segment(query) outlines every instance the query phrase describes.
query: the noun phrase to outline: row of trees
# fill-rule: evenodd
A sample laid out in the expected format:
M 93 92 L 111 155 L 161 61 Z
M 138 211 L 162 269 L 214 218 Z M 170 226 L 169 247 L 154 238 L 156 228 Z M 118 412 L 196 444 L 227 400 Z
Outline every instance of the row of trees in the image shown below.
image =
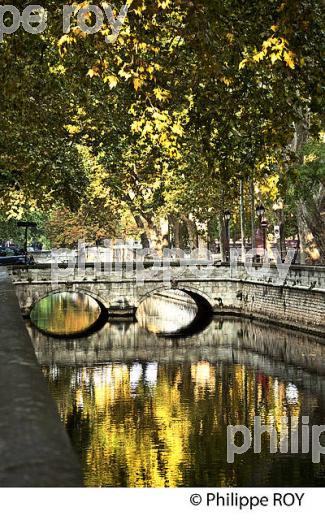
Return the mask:
M 325 262 L 324 205 L 324 143 L 320 137 L 322 132 L 324 15 L 321 0 L 255 0 L 248 5 L 241 0 L 129 0 L 128 16 L 114 45 L 104 41 L 110 29 L 105 26 L 97 34 L 85 35 L 75 24 L 69 34 L 62 35 L 62 3 L 48 0 L 49 22 L 47 31 L 38 36 L 20 32 L 7 36 L 0 46 L 1 112 L 0 158 L 1 190 L 0 212 L 9 219 L 20 217 L 27 211 L 40 211 L 50 216 L 50 236 L 56 241 L 71 242 L 71 234 L 89 238 L 139 235 L 146 246 L 149 240 L 159 248 L 164 244 L 159 220 L 168 219 L 175 246 L 185 238 L 194 247 L 202 223 L 225 244 L 224 210 L 232 209 L 234 234 L 239 230 L 240 197 L 246 209 L 247 235 L 253 195 L 267 207 L 269 220 L 275 219 L 271 207 L 281 197 L 289 235 L 299 233 L 302 246 L 308 251 L 308 242 L 317 248 L 319 261 Z M 68 223 L 73 232 L 62 232 L 59 222 Z M 75 7 L 87 7 L 87 1 Z M 89 15 L 88 24 L 95 21 Z

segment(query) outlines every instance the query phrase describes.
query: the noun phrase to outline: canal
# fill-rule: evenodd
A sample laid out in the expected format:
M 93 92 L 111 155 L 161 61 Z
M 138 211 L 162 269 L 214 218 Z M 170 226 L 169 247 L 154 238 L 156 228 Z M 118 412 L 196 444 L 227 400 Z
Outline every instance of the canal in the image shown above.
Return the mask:
M 325 424 L 325 340 L 260 323 L 226 317 L 207 320 L 202 330 L 192 330 L 197 308 L 193 300 L 178 291 L 149 298 L 138 309 L 137 320 L 116 319 L 107 321 L 96 328 L 101 312 L 95 300 L 80 294 L 62 293 L 43 300 L 35 307 L 27 324 L 41 367 L 73 445 L 80 458 L 86 486 L 140 487 L 242 486 L 325 486 L 325 461 L 316 464 L 311 461 L 311 453 L 279 453 L 280 443 L 292 436 L 299 429 L 302 417 L 309 416 L 309 426 Z M 270 453 L 268 435 L 262 435 L 261 453 L 254 453 L 252 447 L 245 453 L 236 456 L 233 464 L 227 462 L 227 425 L 244 425 L 252 431 L 255 416 L 261 417 L 263 423 L 275 427 L 277 434 L 277 453 Z M 288 428 L 283 421 L 284 417 L 288 419 Z

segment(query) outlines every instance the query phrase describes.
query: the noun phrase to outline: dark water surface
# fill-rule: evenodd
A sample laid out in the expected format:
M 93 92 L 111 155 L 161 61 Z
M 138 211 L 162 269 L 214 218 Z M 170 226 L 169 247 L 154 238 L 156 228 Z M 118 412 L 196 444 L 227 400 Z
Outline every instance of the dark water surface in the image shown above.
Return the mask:
M 262 453 L 254 454 L 252 449 L 241 455 L 237 455 L 233 464 L 227 463 L 227 425 L 242 424 L 253 430 L 254 416 L 261 416 L 262 422 L 276 427 L 278 443 L 301 429 L 299 422 L 302 416 L 309 416 L 311 425 L 325 424 L 325 344 L 320 340 L 290 331 L 237 319 L 215 319 L 200 335 L 184 338 L 163 337 L 160 332 L 173 332 L 194 319 L 195 309 L 193 302 L 169 301 L 165 296 L 148 301 L 138 314 L 138 323 L 122 321 L 109 322 L 99 332 L 87 337 L 76 339 L 59 339 L 44 335 L 32 325 L 28 325 L 38 358 L 63 421 L 82 462 L 85 484 L 89 486 L 170 487 L 185 486 L 323 486 L 325 482 L 324 458 L 319 464 L 312 464 L 311 454 L 270 454 L 268 436 L 262 436 Z M 73 305 L 63 311 L 57 300 L 51 303 L 51 327 L 57 331 L 71 323 L 71 329 L 75 332 L 77 319 L 83 326 L 89 319 L 89 305 L 75 311 Z M 283 424 L 283 416 L 289 419 L 288 433 Z M 42 329 L 46 325 L 43 308 Z

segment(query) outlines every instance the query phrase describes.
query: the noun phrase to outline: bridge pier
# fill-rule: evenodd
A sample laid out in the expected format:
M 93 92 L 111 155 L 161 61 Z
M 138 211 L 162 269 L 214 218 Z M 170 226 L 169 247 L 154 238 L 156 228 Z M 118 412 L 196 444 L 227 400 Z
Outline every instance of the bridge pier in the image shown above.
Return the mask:
M 107 308 L 107 311 L 108 317 L 116 318 L 120 318 L 127 317 L 125 318 L 135 317 L 137 309 L 138 308 L 134 306 L 126 307 L 112 306 Z

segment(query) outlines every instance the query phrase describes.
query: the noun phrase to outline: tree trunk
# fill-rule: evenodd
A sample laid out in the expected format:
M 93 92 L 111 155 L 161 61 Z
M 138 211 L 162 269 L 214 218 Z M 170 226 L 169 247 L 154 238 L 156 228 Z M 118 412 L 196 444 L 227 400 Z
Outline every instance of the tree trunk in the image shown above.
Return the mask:
M 325 197 L 325 189 L 323 185 L 320 185 L 318 194 L 311 194 L 308 204 L 303 200 L 297 200 L 298 227 L 300 246 L 303 252 L 309 256 L 311 262 L 325 263 L 325 232 L 322 214 L 322 209 Z M 295 124 L 295 135 L 292 149 L 297 154 L 307 142 L 308 138 L 309 124 L 307 118 Z
M 175 222 L 174 229 L 174 240 L 175 248 L 179 248 L 181 247 L 180 232 L 180 223 L 178 220 Z
M 227 243 L 227 234 L 225 221 L 224 216 L 224 210 L 225 212 L 224 203 L 224 193 L 222 188 L 221 187 L 220 193 L 218 210 L 219 210 L 218 214 L 219 230 L 219 235 L 220 251 L 222 262 L 226 262 L 227 260 L 227 248 L 231 245 Z
M 245 243 L 245 216 L 244 195 L 244 183 L 242 179 L 240 181 L 240 218 L 241 240 L 241 253 L 242 261 L 245 261 L 246 252 Z
M 300 201 L 299 204 L 299 215 L 301 238 L 303 241 L 305 253 L 307 252 L 312 262 L 318 262 L 325 265 L 325 229 L 321 212 L 322 203 L 325 197 L 325 191 L 323 187 L 320 191 L 319 197 L 312 199 L 308 204 L 308 208 L 304 202 Z
M 198 235 L 197 228 L 195 222 L 190 217 L 186 216 L 184 216 L 184 220 L 186 224 L 188 232 L 189 238 L 190 248 L 191 250 L 199 248 L 198 247 Z
M 141 243 L 143 248 L 151 248 L 156 250 L 161 254 L 163 247 L 164 243 L 161 231 L 154 223 L 152 216 L 145 216 L 147 217 L 137 215 L 133 218 L 135 218 L 136 223 L 140 230 L 144 230 L 141 234 Z
M 224 218 L 224 212 L 220 211 L 218 216 L 219 224 L 219 232 L 220 250 L 221 258 L 223 262 L 227 262 L 227 245 L 228 247 L 227 241 L 226 230 Z
M 251 245 L 252 249 L 256 249 L 256 235 L 255 214 L 255 193 L 254 182 L 252 178 L 250 178 L 250 196 L 251 224 Z
M 169 220 L 170 224 L 172 228 L 172 243 L 173 247 L 178 248 L 182 247 L 181 246 L 181 239 L 180 235 L 181 229 L 180 219 L 170 215 Z
M 286 256 L 286 242 L 285 235 L 286 237 L 285 221 L 284 212 L 282 208 L 279 212 L 280 239 L 279 241 L 281 256 L 281 260 L 284 260 Z
M 137 215 L 135 215 L 134 218 L 137 225 L 140 230 L 142 230 L 140 237 L 142 248 L 145 249 L 149 248 L 149 241 L 145 228 L 144 224 L 141 217 Z

